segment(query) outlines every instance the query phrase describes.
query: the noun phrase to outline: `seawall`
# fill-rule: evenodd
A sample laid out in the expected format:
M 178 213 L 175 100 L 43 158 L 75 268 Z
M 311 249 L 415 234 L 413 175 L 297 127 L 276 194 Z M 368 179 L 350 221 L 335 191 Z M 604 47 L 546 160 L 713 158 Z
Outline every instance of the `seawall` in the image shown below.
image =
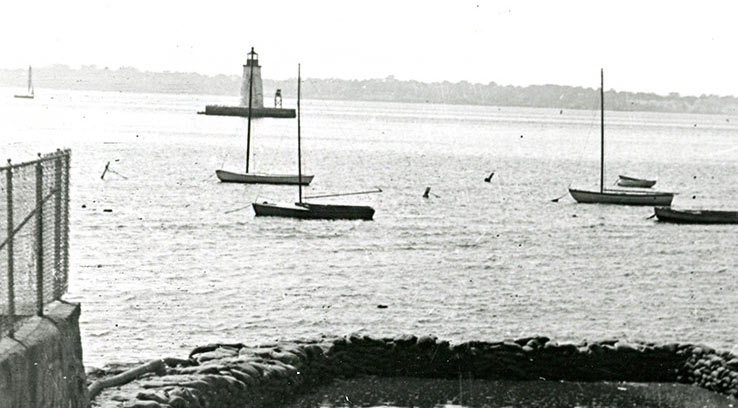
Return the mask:
M 292 342 L 249 347 L 242 344 L 221 344 L 199 347 L 192 352 L 188 359 L 164 359 L 156 374 L 150 373 L 127 385 L 106 391 L 98 398 L 100 406 L 150 407 L 216 407 L 278 406 L 316 385 L 338 378 L 350 378 L 370 375 L 384 377 L 457 378 L 461 375 L 478 379 L 534 381 L 594 381 L 677 382 L 697 385 L 712 391 L 738 397 L 738 356 L 702 346 L 687 344 L 626 343 L 614 340 L 575 344 L 559 344 L 543 336 L 496 342 L 470 342 L 454 345 L 431 336 L 375 339 L 367 336 L 353 336 L 309 342 Z
M 12 338 L 6 337 L 0 338 L 0 408 L 42 408 L 63 407 L 82 408 L 87 407 L 87 394 L 85 372 L 83 366 L 79 327 L 80 305 L 61 302 L 53 302 L 47 306 L 44 317 L 30 317 L 24 320 Z

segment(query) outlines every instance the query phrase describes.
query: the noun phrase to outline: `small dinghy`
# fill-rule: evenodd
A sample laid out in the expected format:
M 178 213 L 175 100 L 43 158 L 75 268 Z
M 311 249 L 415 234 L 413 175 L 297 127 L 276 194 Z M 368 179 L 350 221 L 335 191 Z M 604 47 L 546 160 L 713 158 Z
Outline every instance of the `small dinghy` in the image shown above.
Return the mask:
M 690 224 L 738 224 L 738 211 L 714 210 L 698 210 L 676 209 L 669 207 L 654 207 L 655 215 L 659 221 L 664 222 Z
M 619 177 L 617 181 L 617 185 L 623 187 L 646 188 L 651 188 L 656 184 L 656 180 L 643 179 L 639 178 L 631 177 L 623 175 L 619 175 Z

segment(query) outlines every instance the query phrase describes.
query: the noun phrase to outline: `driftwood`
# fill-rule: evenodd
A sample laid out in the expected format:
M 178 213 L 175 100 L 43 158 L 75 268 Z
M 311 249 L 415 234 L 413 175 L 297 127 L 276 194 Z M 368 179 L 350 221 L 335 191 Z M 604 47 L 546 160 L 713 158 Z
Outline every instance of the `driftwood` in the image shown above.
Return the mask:
M 107 172 L 108 171 L 110 162 L 108 161 L 105 166 L 104 170 L 100 178 L 102 179 L 100 180 L 104 179 L 104 177 Z
M 205 353 L 208 352 L 213 351 L 221 347 L 226 348 L 233 348 L 239 350 L 242 348 L 246 347 L 246 345 L 242 343 L 232 343 L 228 344 L 224 343 L 217 343 L 213 344 L 209 344 L 204 346 L 198 346 L 187 356 L 191 359 L 197 354 Z
M 159 372 L 164 370 L 166 364 L 164 360 L 158 359 L 150 362 L 124 372 L 120 374 L 93 382 L 88 389 L 89 397 L 90 401 L 94 399 L 100 392 L 106 388 L 122 385 L 127 383 L 145 374 L 152 372 Z

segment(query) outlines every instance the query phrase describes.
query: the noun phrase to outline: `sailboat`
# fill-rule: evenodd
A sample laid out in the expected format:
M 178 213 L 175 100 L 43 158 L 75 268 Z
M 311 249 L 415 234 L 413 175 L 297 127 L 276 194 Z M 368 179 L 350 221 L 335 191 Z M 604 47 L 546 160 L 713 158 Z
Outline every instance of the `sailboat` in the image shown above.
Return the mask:
M 15 98 L 19 98 L 32 99 L 34 98 L 34 91 L 32 81 L 32 69 L 30 65 L 29 64 L 28 73 L 28 84 L 27 93 L 24 95 L 14 95 Z
M 252 184 L 262 184 L 293 185 L 297 184 L 304 185 L 309 185 L 314 176 L 312 175 L 306 175 L 299 178 L 295 175 L 291 174 L 270 174 L 249 172 L 249 164 L 251 137 L 252 104 L 253 94 L 253 72 L 255 64 L 255 54 L 253 47 L 249 55 L 248 63 L 250 67 L 249 84 L 249 97 L 247 131 L 247 143 L 245 172 L 237 172 L 220 169 L 216 171 L 216 175 L 221 182 L 226 182 Z
M 306 219 L 312 219 L 335 220 L 341 219 L 356 220 L 372 220 L 375 210 L 371 207 L 367 206 L 324 204 L 319 204 L 304 202 L 302 194 L 302 182 L 298 184 L 298 202 L 293 204 L 281 204 L 265 202 L 259 203 L 252 203 L 253 208 L 256 216 L 273 216 Z M 297 126 L 298 152 L 298 179 L 302 181 L 301 160 L 300 104 L 300 85 L 301 81 L 299 64 L 298 66 Z
M 673 199 L 674 193 L 642 190 L 610 189 L 604 189 L 604 73 L 601 69 L 601 90 L 600 94 L 601 104 L 601 135 L 600 186 L 599 191 L 586 190 L 576 189 L 569 187 L 569 192 L 574 199 L 580 203 L 597 203 L 608 204 L 631 205 L 666 206 L 670 206 Z

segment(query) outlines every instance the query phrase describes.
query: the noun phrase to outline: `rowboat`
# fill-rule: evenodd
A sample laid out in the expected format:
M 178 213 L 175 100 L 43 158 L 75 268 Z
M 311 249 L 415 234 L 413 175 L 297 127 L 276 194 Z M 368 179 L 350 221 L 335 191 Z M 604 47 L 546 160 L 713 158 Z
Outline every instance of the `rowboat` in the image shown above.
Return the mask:
M 656 180 L 643 179 L 639 178 L 631 177 L 623 175 L 619 175 L 618 182 L 617 180 L 617 185 L 622 187 L 645 188 L 650 188 L 656 184 Z
M 714 210 L 704 210 L 674 209 L 670 207 L 654 207 L 655 214 L 659 221 L 665 222 L 691 224 L 738 224 L 738 211 Z

